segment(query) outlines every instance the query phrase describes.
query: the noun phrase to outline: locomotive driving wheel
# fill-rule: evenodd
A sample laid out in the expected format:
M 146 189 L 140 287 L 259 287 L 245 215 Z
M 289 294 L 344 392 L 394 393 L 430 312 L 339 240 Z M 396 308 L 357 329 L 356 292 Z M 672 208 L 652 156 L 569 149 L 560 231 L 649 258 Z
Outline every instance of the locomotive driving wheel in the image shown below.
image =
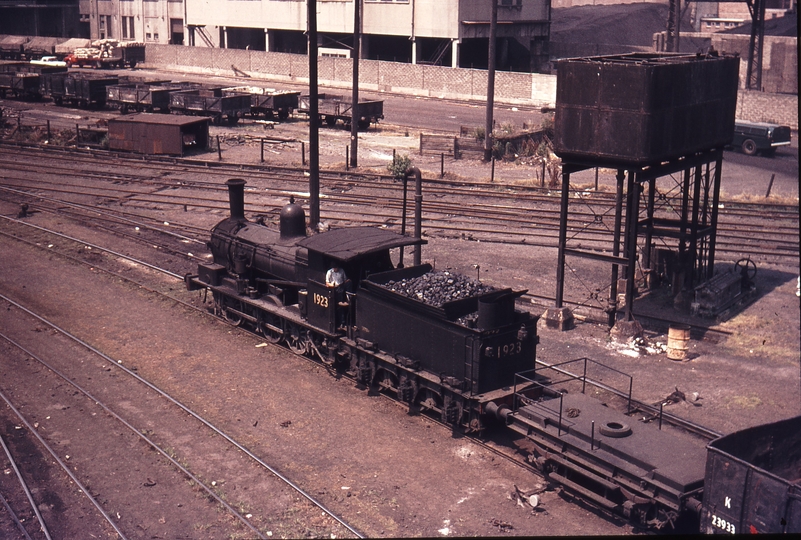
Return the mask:
M 281 317 L 265 311 L 263 313 L 263 317 L 259 325 L 259 327 L 266 340 L 271 343 L 276 344 L 280 343 L 284 337 L 285 333 L 283 329 L 283 323 Z M 263 300 L 270 302 L 277 307 L 282 307 L 281 299 L 273 295 L 266 295 Z
M 287 345 L 291 351 L 298 355 L 304 355 L 308 349 L 308 331 L 294 324 L 289 323 L 286 330 L 285 337 Z
M 282 329 L 282 322 L 279 317 L 270 314 L 265 316 L 260 326 L 262 333 L 267 341 L 273 344 L 277 344 L 281 342 L 284 337 L 284 332 Z
M 223 308 L 223 314 L 226 321 L 233 326 L 237 327 L 241 325 L 243 321 L 242 316 L 231 309 L 227 308 Z

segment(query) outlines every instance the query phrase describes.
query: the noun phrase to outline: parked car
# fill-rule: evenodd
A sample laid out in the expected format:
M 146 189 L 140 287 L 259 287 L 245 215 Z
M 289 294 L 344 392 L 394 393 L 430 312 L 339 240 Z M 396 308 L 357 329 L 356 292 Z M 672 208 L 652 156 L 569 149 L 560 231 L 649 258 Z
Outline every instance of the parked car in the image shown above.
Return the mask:
M 758 152 L 766 156 L 773 156 L 779 146 L 786 146 L 791 144 L 791 132 L 790 127 L 761 122 L 749 122 L 736 120 L 732 145 L 735 149 L 739 149 L 744 153 L 748 155 L 754 155 Z
M 48 66 L 61 67 L 66 67 L 67 63 L 59 59 L 55 56 L 44 56 L 40 59 L 36 60 L 31 60 L 30 63 L 34 65 Z

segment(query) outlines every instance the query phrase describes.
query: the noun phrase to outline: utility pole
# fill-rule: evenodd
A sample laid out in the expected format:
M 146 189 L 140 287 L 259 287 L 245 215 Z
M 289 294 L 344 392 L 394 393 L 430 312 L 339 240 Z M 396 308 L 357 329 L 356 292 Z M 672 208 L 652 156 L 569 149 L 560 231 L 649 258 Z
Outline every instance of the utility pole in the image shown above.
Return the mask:
M 358 133 L 360 116 L 358 103 L 359 101 L 359 70 L 360 50 L 361 28 L 361 0 L 354 0 L 354 21 L 353 44 L 352 50 L 353 58 L 352 100 L 351 111 L 352 115 L 351 126 L 351 140 L 350 167 L 356 168 L 358 165 Z
M 493 143 L 492 139 L 495 78 L 496 35 L 497 19 L 498 10 L 497 5 L 498 0 L 489 0 L 491 3 L 491 11 L 488 54 L 488 71 L 487 94 L 486 119 L 484 145 L 484 161 L 490 161 L 492 157 L 492 151 Z
M 309 202 L 310 209 L 309 214 L 309 225 L 311 229 L 316 230 L 320 221 L 319 184 L 319 105 L 318 82 L 318 54 L 317 31 L 316 0 L 307 0 L 309 75 L 309 160 L 310 167 L 309 172 L 309 191 L 310 195 Z

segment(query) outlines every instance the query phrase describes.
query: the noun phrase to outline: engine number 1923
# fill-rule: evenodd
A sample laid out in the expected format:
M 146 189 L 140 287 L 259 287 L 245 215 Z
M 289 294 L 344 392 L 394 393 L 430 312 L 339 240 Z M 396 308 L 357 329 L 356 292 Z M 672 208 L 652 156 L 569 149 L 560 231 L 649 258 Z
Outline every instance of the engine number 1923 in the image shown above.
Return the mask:
M 505 357 L 517 355 L 522 352 L 523 344 L 521 340 L 512 340 L 508 342 L 496 345 L 487 346 L 484 351 L 485 355 L 490 358 L 494 358 L 501 359 Z

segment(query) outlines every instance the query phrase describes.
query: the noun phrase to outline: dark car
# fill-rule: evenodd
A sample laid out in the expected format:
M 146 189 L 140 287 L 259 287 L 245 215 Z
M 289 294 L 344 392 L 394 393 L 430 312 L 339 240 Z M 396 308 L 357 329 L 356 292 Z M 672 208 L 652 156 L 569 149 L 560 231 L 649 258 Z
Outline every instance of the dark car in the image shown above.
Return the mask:
M 754 155 L 758 152 L 766 156 L 773 156 L 779 146 L 791 145 L 791 132 L 790 127 L 761 122 L 748 122 L 736 120 L 735 124 L 734 135 L 732 142 L 732 146 L 739 149 L 744 153 L 748 155 Z

